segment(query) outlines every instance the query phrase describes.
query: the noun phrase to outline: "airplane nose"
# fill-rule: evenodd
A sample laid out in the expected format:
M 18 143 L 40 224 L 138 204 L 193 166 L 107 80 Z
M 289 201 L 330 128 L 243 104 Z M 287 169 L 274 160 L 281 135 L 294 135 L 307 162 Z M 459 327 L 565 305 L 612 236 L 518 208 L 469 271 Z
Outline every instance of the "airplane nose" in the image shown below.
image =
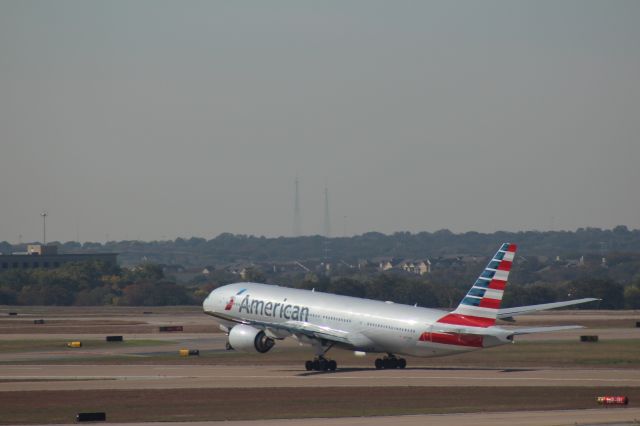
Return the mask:
M 203 304 L 203 308 L 205 311 L 212 312 L 214 311 L 216 296 L 217 293 L 219 289 L 214 289 L 216 290 L 211 291 L 204 301 Z

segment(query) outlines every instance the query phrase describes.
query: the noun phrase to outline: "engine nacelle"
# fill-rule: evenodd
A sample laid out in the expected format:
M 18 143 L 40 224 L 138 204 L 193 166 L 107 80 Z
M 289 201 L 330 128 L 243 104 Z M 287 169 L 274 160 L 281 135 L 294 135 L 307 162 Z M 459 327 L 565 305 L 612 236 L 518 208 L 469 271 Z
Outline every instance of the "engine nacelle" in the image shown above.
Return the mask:
M 239 351 L 265 353 L 269 351 L 275 344 L 274 340 L 266 335 L 264 331 L 250 326 L 241 324 L 233 327 L 229 333 L 229 344 L 235 349 Z

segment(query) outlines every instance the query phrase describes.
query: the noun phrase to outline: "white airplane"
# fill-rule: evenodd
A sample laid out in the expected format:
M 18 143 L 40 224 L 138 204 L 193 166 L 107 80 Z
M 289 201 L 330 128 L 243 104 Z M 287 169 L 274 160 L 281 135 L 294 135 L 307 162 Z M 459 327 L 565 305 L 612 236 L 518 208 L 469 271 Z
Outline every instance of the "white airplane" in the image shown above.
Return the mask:
M 312 345 L 316 358 L 305 362 L 306 370 L 327 371 L 337 369 L 337 362 L 324 357 L 328 350 L 335 346 L 361 353 L 386 353 L 386 357 L 375 359 L 375 368 L 405 368 L 406 360 L 395 355 L 410 355 L 424 357 L 442 356 L 512 343 L 515 335 L 573 329 L 581 326 L 566 326 L 523 328 L 505 328 L 495 325 L 497 319 L 510 319 L 516 315 L 599 300 L 590 298 L 505 309 L 499 309 L 517 245 L 505 243 L 499 249 L 457 308 L 451 312 L 393 303 L 255 283 L 242 282 L 226 285 L 212 291 L 203 303 L 204 312 L 216 318 L 222 330 L 229 334 L 227 347 L 246 352 L 267 353 L 274 345 L 276 340 L 293 337 L 303 344 Z

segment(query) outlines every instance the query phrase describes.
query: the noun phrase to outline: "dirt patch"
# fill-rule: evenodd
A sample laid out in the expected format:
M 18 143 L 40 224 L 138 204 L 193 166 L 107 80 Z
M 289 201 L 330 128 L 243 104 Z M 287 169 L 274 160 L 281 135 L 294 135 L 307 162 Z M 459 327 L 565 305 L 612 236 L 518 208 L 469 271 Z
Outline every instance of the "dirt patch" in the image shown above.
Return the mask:
M 77 317 L 116 316 L 120 317 L 125 316 L 133 316 L 142 315 L 146 313 L 168 315 L 185 315 L 202 314 L 202 306 L 134 306 L 130 307 L 118 306 L 9 306 L 5 305 L 0 307 L 0 315 L 7 315 L 8 312 L 15 312 L 18 314 L 17 319 L 23 316 L 34 317 L 41 317 L 70 316 Z
M 55 391 L 0 392 L 0 424 L 55 423 L 73 423 L 76 412 L 91 411 L 105 411 L 110 422 L 231 420 L 285 418 L 364 416 L 491 411 L 583 409 L 597 407 L 595 398 L 600 395 L 627 395 L 632 402 L 640 399 L 640 388 L 526 387 L 500 388 L 452 387 L 443 392 L 442 388 L 420 387 L 397 387 L 381 388 L 353 387 L 347 388 L 332 388 L 202 389 L 156 390 Z
M 32 319 L 28 321 L 22 320 L 11 321 L 5 320 L 0 321 L 0 334 L 47 334 L 70 333 L 82 334 L 99 333 L 150 333 L 152 330 L 151 326 L 142 322 L 109 320 L 61 320 L 48 320 L 43 324 L 34 324 Z
M 16 353 L 35 353 L 43 351 L 67 350 L 67 342 L 56 340 L 46 340 L 0 340 L 0 352 L 5 353 L 13 352 Z M 175 343 L 170 341 L 145 339 L 137 339 L 135 340 L 128 340 L 120 342 L 107 342 L 104 340 L 84 340 L 82 343 L 82 349 L 100 349 L 139 348 L 143 351 L 145 347 L 152 347 L 169 345 Z
M 108 320 L 102 319 L 98 320 L 84 319 L 73 320 L 59 319 L 45 320 L 45 324 L 34 324 L 32 320 L 14 320 L 0 319 L 0 334 L 64 334 L 68 333 L 81 334 L 150 334 L 159 332 L 159 325 L 140 321 L 134 321 Z M 219 333 L 221 332 L 214 322 L 207 324 L 189 324 L 183 325 L 183 332 L 188 333 Z

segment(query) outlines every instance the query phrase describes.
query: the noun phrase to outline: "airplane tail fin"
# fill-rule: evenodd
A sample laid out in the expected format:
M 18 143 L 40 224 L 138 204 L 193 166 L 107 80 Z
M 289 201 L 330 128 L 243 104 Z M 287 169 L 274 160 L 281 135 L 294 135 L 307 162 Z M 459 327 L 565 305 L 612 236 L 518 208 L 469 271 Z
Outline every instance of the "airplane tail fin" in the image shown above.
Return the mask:
M 487 327 L 495 325 L 498 316 L 503 294 L 517 247 L 516 244 L 504 243 L 489 263 L 456 309 L 439 320 L 439 323 L 479 327 Z

